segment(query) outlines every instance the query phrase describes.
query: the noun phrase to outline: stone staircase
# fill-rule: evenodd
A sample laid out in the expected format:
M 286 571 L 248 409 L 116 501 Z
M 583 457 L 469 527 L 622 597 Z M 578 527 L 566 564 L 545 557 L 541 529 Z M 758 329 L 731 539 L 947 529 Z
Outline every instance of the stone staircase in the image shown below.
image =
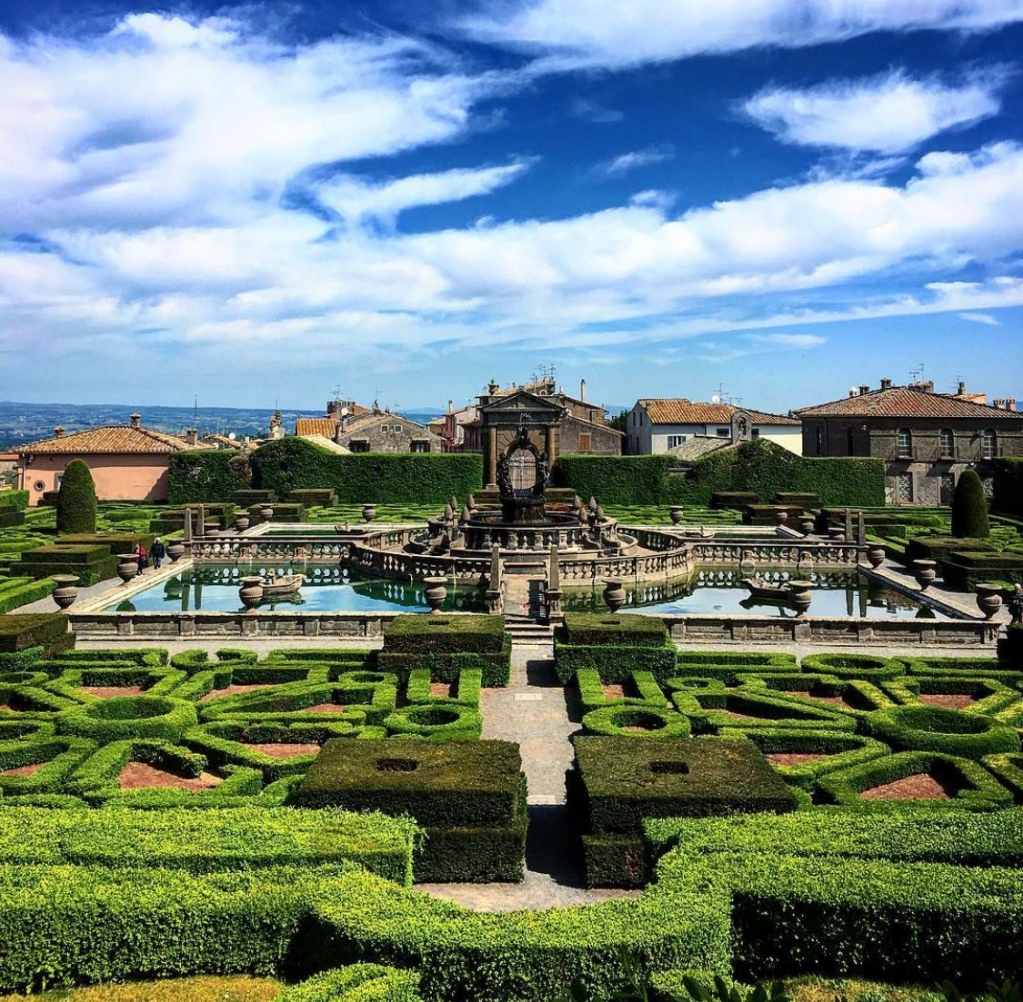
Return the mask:
M 510 614 L 505 613 L 505 631 L 511 636 L 513 646 L 550 646 L 553 642 L 553 626 L 549 623 L 525 614 Z

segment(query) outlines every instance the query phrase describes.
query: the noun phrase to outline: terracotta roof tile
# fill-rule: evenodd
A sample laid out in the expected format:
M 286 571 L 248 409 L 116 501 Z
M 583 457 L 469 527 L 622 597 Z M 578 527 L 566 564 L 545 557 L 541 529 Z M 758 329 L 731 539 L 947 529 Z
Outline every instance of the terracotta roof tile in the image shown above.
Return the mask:
M 956 418 L 992 420 L 1023 419 L 1023 414 L 976 403 L 953 395 L 930 392 L 912 386 L 903 386 L 876 390 L 827 403 L 798 409 L 794 412 L 801 417 L 826 417 L 830 416 L 912 418 Z
M 338 420 L 331 417 L 324 417 L 320 418 L 296 418 L 296 435 L 301 437 L 312 436 L 319 436 L 331 439 L 335 437 L 338 426 Z
M 205 443 L 190 445 L 180 438 L 151 429 L 121 425 L 96 428 L 19 446 L 18 453 L 51 454 L 168 454 L 173 452 L 202 450 L 213 448 Z
M 801 423 L 797 419 L 727 404 L 694 402 L 684 398 L 651 398 L 638 401 L 645 409 L 652 424 L 728 424 L 736 412 L 740 411 L 748 414 L 755 425 L 788 425 L 797 426 Z

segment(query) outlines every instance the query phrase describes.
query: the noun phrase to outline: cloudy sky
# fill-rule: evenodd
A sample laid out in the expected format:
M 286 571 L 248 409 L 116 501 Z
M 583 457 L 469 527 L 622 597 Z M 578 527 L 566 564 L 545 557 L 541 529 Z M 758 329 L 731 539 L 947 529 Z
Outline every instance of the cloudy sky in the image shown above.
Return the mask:
M 949 391 L 959 378 L 994 397 L 1023 390 L 1023 0 L 373 0 L 146 7 L 112 0 L 0 0 L 0 400 L 176 404 L 318 406 L 334 392 L 408 409 L 466 402 L 489 379 L 521 383 L 546 364 L 572 392 L 585 376 L 591 398 L 627 406 L 639 395 L 708 398 L 719 390 L 749 406 L 778 411 L 844 396 L 849 386 L 919 373 Z

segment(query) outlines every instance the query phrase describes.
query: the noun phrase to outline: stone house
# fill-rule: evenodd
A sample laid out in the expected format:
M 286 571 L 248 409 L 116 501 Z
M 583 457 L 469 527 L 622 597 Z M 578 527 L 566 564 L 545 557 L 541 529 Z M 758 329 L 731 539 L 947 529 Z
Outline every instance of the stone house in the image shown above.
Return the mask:
M 962 382 L 956 394 L 935 393 L 931 381 L 921 381 L 905 386 L 895 386 L 885 377 L 877 390 L 862 384 L 843 399 L 795 410 L 802 423 L 803 453 L 808 456 L 871 456 L 886 463 L 886 501 L 893 504 L 950 505 L 957 479 L 967 468 L 976 468 L 989 493 L 993 484 L 984 462 L 1002 456 L 1023 456 L 1023 414 L 1017 413 L 1013 399 L 999 399 L 989 406 L 984 395 L 966 393 Z
M 212 447 L 198 441 L 193 430 L 185 438 L 142 427 L 140 414 L 132 414 L 128 425 L 106 426 L 69 434 L 61 427 L 54 428 L 54 438 L 18 446 L 20 486 L 30 492 L 29 505 L 38 505 L 45 492 L 58 490 L 66 466 L 74 459 L 82 459 L 90 467 L 99 500 L 167 501 L 169 493 L 169 456 L 176 452 L 203 450 Z
M 797 454 L 802 452 L 801 424 L 798 419 L 739 407 L 731 404 L 694 402 L 684 398 L 647 398 L 638 400 L 626 418 L 627 452 L 633 455 L 660 454 L 674 452 L 695 438 L 717 438 L 730 443 L 759 438 L 768 439 Z
M 384 453 L 426 453 L 443 451 L 443 440 L 424 426 L 396 414 L 375 410 L 369 413 L 340 419 L 333 440 L 340 446 L 353 453 L 365 452 Z

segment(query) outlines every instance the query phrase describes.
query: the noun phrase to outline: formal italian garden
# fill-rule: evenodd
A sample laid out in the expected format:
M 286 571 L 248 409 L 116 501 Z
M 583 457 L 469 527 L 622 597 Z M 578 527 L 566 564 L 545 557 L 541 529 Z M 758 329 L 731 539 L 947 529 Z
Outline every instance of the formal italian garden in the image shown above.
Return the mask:
M 519 744 L 484 738 L 488 697 L 509 685 L 511 656 L 500 616 L 397 617 L 379 649 L 277 646 L 262 656 L 241 646 L 170 651 L 159 646 L 73 649 L 64 616 L 12 616 L 0 619 L 0 931 L 0 986 L 10 991 L 176 977 L 184 999 L 208 977 L 252 974 L 264 997 L 288 1000 L 423 1000 L 688 999 L 717 975 L 746 985 L 786 978 L 791 994 L 831 983 L 833 998 L 856 997 L 860 978 L 874 982 L 872 998 L 901 998 L 899 985 L 920 985 L 915 998 L 944 979 L 968 991 L 1023 978 L 1023 753 L 1023 663 L 993 658 L 722 651 L 675 647 L 660 619 L 569 613 L 556 635 L 551 684 L 577 722 L 564 817 L 588 888 L 617 888 L 583 906 L 508 912 L 471 910 L 435 895 L 438 885 L 515 884 L 527 875 L 528 794 Z

